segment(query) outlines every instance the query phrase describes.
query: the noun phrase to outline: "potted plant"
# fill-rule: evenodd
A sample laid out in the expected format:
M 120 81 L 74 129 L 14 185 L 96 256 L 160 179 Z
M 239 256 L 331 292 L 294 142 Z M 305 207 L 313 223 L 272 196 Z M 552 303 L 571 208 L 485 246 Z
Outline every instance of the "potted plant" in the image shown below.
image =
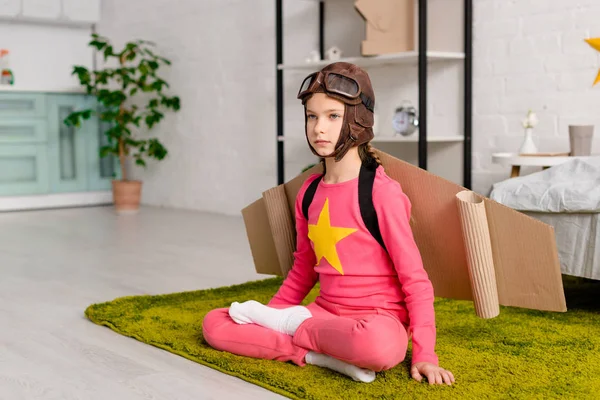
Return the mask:
M 104 68 L 90 71 L 84 66 L 74 66 L 72 75 L 76 75 L 88 94 L 96 98 L 99 107 L 72 112 L 64 121 L 66 125 L 79 127 L 82 121 L 97 115 L 100 121 L 107 122 L 110 128 L 104 131 L 108 144 L 99 149 L 101 158 L 111 155 L 118 157 L 120 166 L 120 179 L 112 180 L 113 199 L 117 212 L 138 211 L 141 193 L 141 181 L 129 180 L 126 165 L 127 158 L 131 157 L 135 164 L 146 167 L 145 157 L 161 160 L 168 154 L 167 150 L 157 138 L 144 138 L 141 133 L 146 129 L 150 130 L 163 119 L 165 110 L 179 111 L 180 107 L 180 99 L 176 96 L 168 96 L 164 90 L 170 86 L 157 73 L 161 65 L 171 65 L 170 61 L 153 52 L 154 43 L 142 39 L 126 43 L 121 50 L 116 51 L 107 38 L 92 33 L 92 39 L 88 44 L 104 56 Z

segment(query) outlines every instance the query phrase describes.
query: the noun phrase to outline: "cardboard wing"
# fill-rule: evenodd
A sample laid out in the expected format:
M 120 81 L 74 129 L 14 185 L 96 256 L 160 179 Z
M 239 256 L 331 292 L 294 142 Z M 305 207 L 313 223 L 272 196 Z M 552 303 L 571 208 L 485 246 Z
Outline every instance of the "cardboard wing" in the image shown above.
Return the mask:
M 436 296 L 474 301 L 476 314 L 485 319 L 499 315 L 499 305 L 503 305 L 550 311 L 567 311 L 553 227 L 500 204 L 383 152 L 377 150 L 386 173 L 401 184 L 403 190 L 412 203 L 413 233 L 423 259 L 424 266 L 432 282 Z M 295 249 L 294 205 L 297 194 L 305 179 L 312 173 L 322 171 L 319 164 L 288 182 L 266 191 L 261 198 L 242 210 L 256 272 L 286 276 L 293 264 L 293 253 Z

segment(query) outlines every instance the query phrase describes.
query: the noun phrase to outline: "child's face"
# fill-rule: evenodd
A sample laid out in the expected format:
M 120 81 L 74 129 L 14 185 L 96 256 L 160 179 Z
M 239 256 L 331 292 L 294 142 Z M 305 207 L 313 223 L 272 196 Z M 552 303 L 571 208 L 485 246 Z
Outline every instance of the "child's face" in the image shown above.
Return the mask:
M 345 106 L 343 102 L 330 97 L 323 93 L 316 93 L 306 102 L 307 126 L 307 135 L 310 143 L 319 155 L 324 157 L 329 155 L 334 152 L 341 131 L 344 115 Z

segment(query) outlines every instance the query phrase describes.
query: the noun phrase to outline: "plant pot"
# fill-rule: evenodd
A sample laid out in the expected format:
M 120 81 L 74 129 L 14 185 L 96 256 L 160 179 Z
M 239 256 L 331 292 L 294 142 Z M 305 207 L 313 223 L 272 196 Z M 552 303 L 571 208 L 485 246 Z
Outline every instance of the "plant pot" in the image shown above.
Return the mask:
M 130 181 L 114 180 L 112 182 L 113 199 L 115 208 L 118 213 L 137 213 L 139 210 L 142 182 L 135 180 Z

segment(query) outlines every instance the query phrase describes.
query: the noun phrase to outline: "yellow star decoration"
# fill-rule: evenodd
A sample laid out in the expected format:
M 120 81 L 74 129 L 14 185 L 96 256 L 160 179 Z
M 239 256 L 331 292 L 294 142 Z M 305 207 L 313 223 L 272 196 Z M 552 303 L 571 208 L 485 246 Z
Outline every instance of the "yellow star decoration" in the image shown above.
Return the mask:
M 593 48 L 598 51 L 600 51 L 600 38 L 591 38 L 589 39 L 585 39 L 586 42 Z M 599 82 L 600 82 L 600 70 L 599 70 L 596 78 L 593 84 L 593 86 Z
M 343 275 L 344 275 L 343 269 L 336 248 L 336 243 L 358 230 L 351 228 L 333 227 L 331 226 L 329 210 L 329 203 L 327 197 L 325 203 L 320 213 L 318 220 L 317 225 L 309 225 L 308 237 L 314 244 L 314 248 L 317 259 L 317 266 L 324 256 L 331 266 Z

